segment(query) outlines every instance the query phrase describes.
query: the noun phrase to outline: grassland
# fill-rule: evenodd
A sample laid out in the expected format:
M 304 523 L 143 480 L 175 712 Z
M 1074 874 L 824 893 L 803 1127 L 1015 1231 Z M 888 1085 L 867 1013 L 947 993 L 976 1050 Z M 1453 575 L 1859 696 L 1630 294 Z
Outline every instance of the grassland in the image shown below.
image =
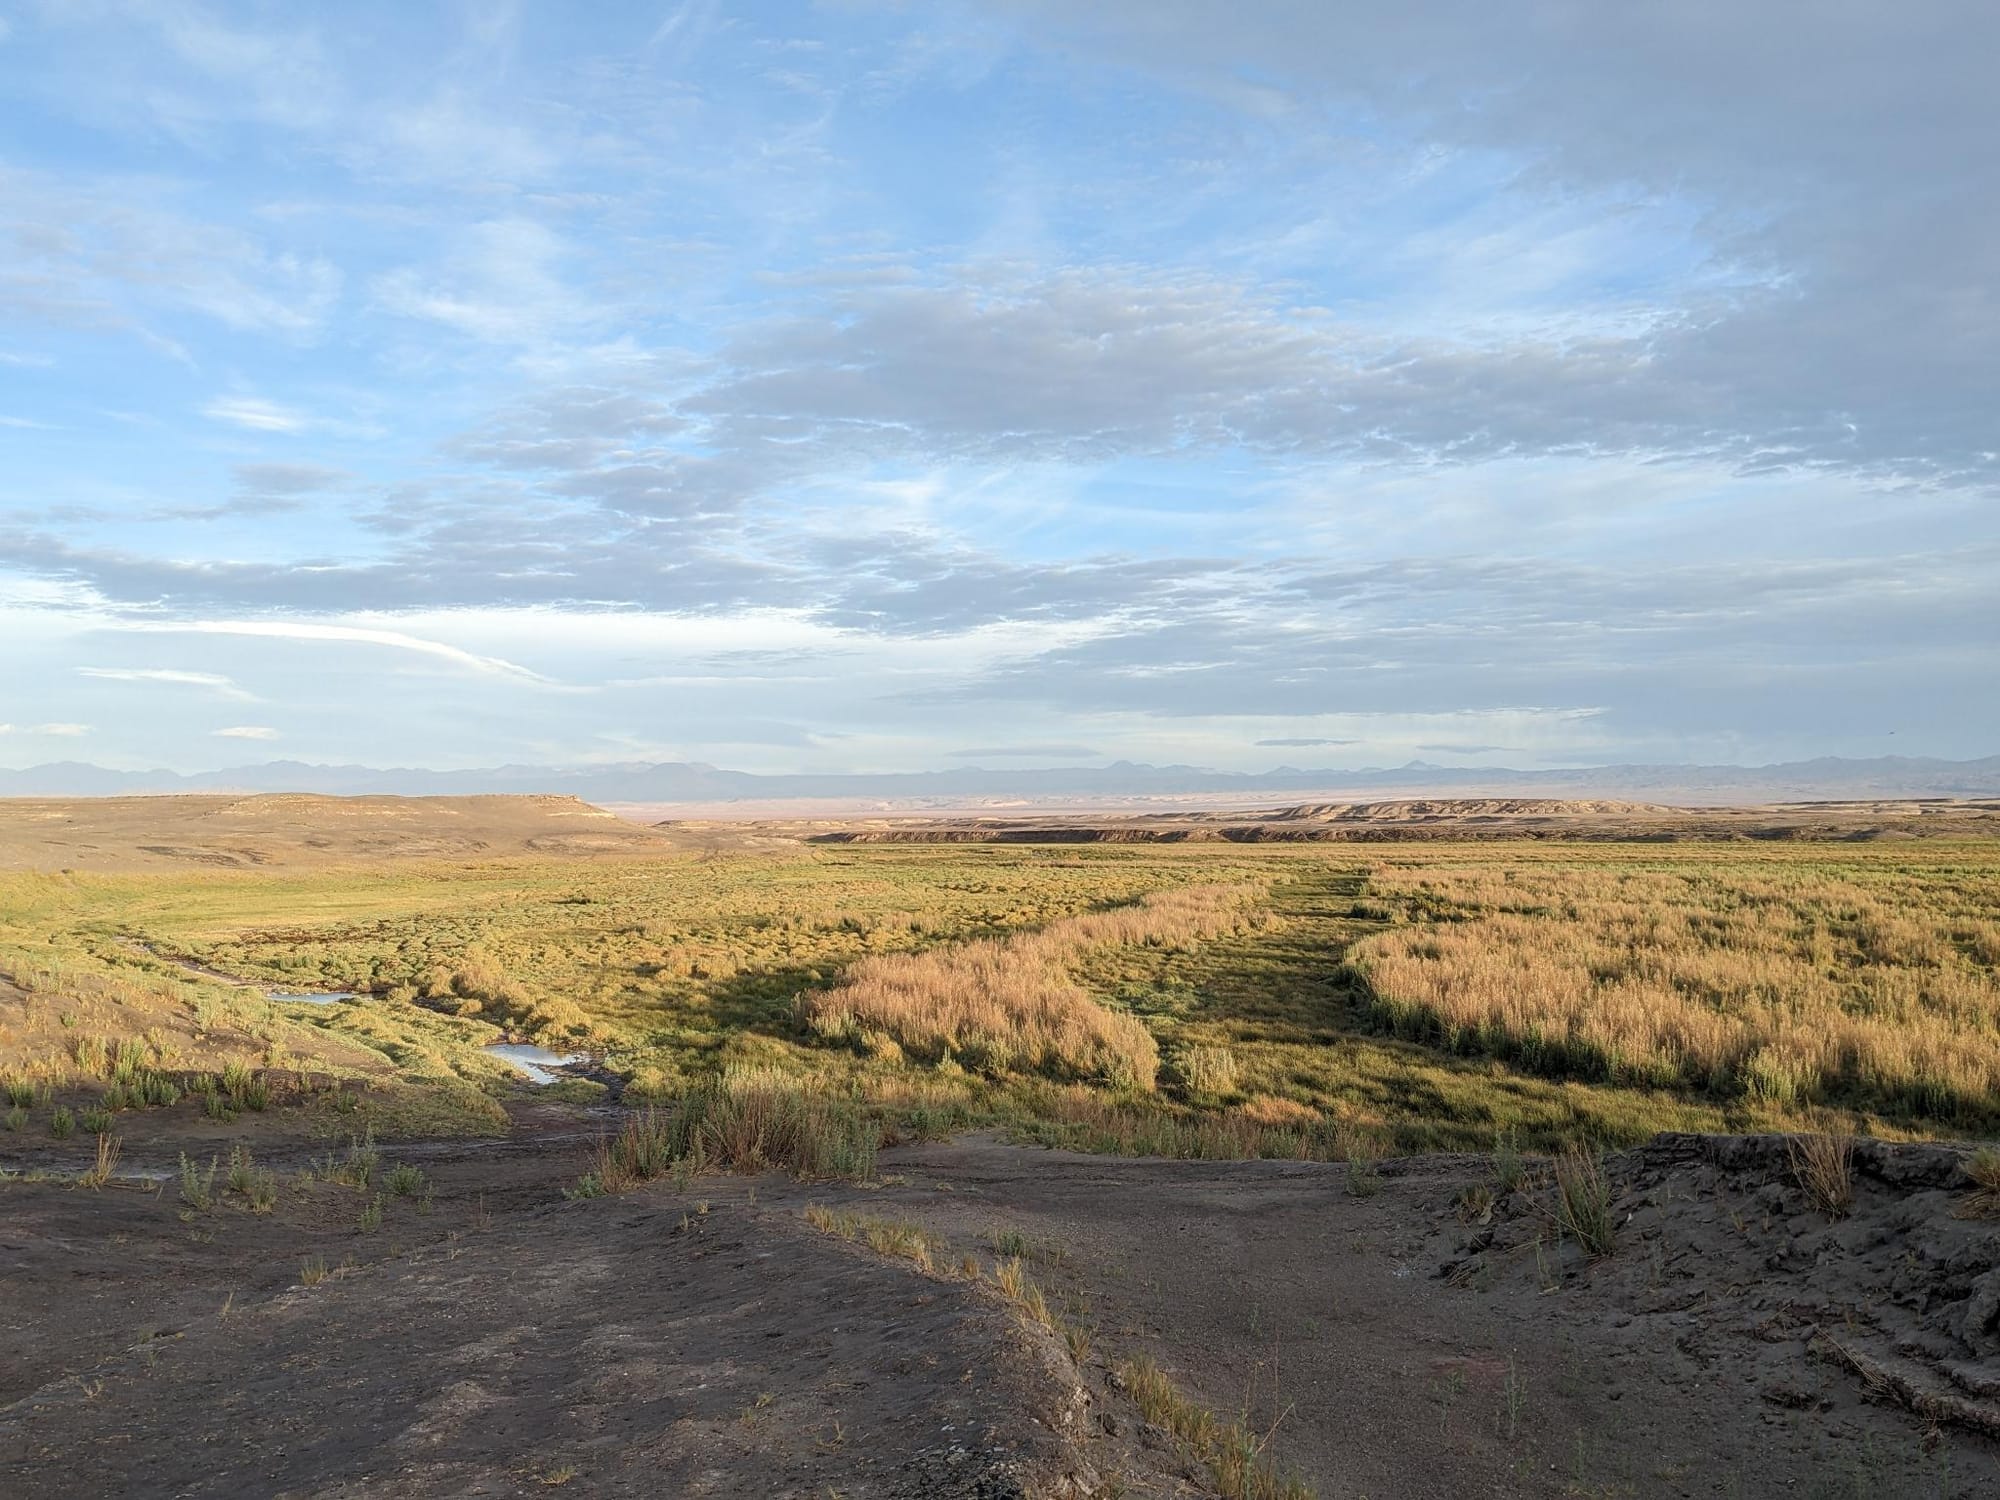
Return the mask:
M 336 869 L 0 876 L 0 972 L 26 993 L 0 1037 L 0 1070 L 27 1082 L 77 1083 L 97 1038 L 136 1040 L 135 1068 L 293 1067 L 367 1084 L 365 1110 L 423 1101 L 458 1128 L 497 1128 L 497 1101 L 519 1087 L 483 1046 L 505 1036 L 581 1051 L 628 1103 L 673 1101 L 721 1076 L 789 1077 L 916 1135 L 987 1119 L 1056 1145 L 1185 1156 L 1315 1156 L 1368 1160 L 1386 1150 L 1632 1141 L 1659 1129 L 1795 1128 L 1832 1109 L 1880 1134 L 1990 1134 L 2000 1119 L 2000 845 L 1577 845 L 1390 846 L 837 846 L 768 855 L 499 860 Z M 183 962 L 276 988 L 359 990 L 363 999 L 324 1007 L 281 1006 L 186 971 Z

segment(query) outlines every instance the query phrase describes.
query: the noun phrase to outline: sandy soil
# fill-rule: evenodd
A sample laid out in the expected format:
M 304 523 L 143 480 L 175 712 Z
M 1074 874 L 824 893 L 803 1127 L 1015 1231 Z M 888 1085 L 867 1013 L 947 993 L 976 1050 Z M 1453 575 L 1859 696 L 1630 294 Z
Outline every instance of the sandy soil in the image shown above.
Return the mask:
M 518 1495 L 575 1482 L 575 1493 L 904 1496 L 1205 1493 L 1202 1476 L 1141 1422 L 1112 1373 L 1116 1359 L 1145 1351 L 1218 1412 L 1245 1410 L 1274 1453 L 1331 1495 L 1992 1496 L 2000 1446 L 1977 1423 L 1996 1408 L 2000 1224 L 1952 1218 L 1954 1156 L 1933 1147 L 1864 1152 L 1855 1213 L 1833 1225 L 1806 1206 L 1772 1142 L 1676 1138 L 1616 1160 L 1620 1251 L 1597 1263 L 1532 1240 L 1544 1221 L 1523 1193 L 1482 1224 L 1460 1224 L 1451 1203 L 1488 1164 L 1445 1156 L 1384 1164 L 1379 1182 L 1317 1164 L 1130 1161 L 1014 1148 L 981 1137 L 884 1153 L 884 1183 L 866 1188 L 715 1178 L 578 1203 L 560 1197 L 582 1166 L 593 1126 L 551 1108 L 523 1117 L 513 1141 L 388 1148 L 431 1175 L 430 1205 L 391 1197 L 379 1230 L 357 1228 L 362 1196 L 339 1184 L 285 1185 L 276 1213 L 187 1212 L 175 1192 L 0 1183 L 0 1494 Z M 996 1233 L 1021 1234 L 1033 1274 L 1094 1339 L 1082 1366 L 979 1289 L 874 1258 L 803 1224 L 813 1201 L 919 1222 L 990 1261 Z M 180 1146 L 169 1139 L 128 1150 L 128 1166 L 170 1168 Z M 306 1287 L 300 1267 L 316 1256 L 336 1273 Z M 268 1162 L 302 1162 L 304 1148 L 272 1142 Z M 36 1158 L 83 1157 L 77 1147 L 35 1144 Z

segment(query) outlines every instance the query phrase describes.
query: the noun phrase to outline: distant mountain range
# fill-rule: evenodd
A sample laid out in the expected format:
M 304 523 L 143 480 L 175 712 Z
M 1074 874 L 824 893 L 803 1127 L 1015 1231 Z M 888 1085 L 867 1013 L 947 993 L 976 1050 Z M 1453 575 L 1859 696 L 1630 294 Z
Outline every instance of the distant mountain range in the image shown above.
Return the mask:
M 1416 760 L 1394 768 L 1335 769 L 1282 767 L 1263 773 L 1234 773 L 1181 765 L 1158 766 L 1122 761 L 1100 767 L 989 770 L 980 768 L 869 774 L 757 774 L 683 762 L 560 767 L 514 765 L 470 770 L 382 769 L 282 761 L 186 775 L 163 770 L 126 772 L 71 761 L 0 772 L 0 796 L 90 796 L 208 792 L 314 792 L 327 794 L 464 795 L 495 793 L 560 793 L 596 802 L 709 804 L 804 799 L 935 803 L 941 800 L 1125 798 L 1236 795 L 1246 800 L 1301 793 L 1527 793 L 1728 802 L 1866 797 L 1976 797 L 2000 795 L 2000 755 L 1964 761 L 1923 758 L 1821 759 L 1760 766 L 1618 765 L 1550 770 L 1445 767 Z

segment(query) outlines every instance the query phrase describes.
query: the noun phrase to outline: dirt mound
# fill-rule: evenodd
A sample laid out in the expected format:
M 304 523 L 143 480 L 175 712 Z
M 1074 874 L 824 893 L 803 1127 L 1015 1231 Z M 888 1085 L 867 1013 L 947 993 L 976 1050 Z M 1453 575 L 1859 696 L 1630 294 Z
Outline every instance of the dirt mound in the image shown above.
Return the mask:
M 1670 1343 L 1679 1356 L 1670 1372 L 1687 1389 L 1727 1387 L 1771 1409 L 1819 1413 L 1830 1426 L 1860 1424 L 1871 1402 L 1899 1406 L 1921 1421 L 2000 1439 L 2000 1222 L 1957 1217 L 1966 1200 L 1965 1153 L 1951 1148 L 1860 1141 L 1854 1146 L 1852 1209 L 1832 1217 L 1807 1196 L 1782 1137 L 1665 1136 L 1609 1162 L 1614 1254 L 1592 1260 L 1556 1244 L 1553 1191 L 1507 1195 L 1457 1246 L 1438 1272 L 1451 1283 L 1502 1298 L 1559 1290 L 1545 1305 L 1618 1355 Z
M 534 854 L 574 857 L 663 851 L 669 847 L 658 835 L 569 796 L 390 797 L 271 794 L 252 796 L 182 796 L 46 800 L 0 799 L 0 870 L 295 867 L 380 859 L 456 859 Z

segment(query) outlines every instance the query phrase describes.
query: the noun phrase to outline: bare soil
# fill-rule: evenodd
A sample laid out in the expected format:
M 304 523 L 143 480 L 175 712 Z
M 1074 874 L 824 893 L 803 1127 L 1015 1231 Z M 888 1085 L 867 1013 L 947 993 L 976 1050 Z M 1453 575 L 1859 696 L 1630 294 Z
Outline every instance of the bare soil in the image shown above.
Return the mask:
M 204 1213 L 163 1189 L 0 1182 L 0 1495 L 511 1495 L 575 1484 L 574 1493 L 777 1496 L 1202 1495 L 1209 1482 L 1118 1388 L 1117 1361 L 1145 1352 L 1218 1413 L 1239 1413 L 1326 1496 L 1992 1496 L 2000 1462 L 1992 1421 L 2000 1366 L 2000 1223 L 1955 1218 L 1957 1154 L 1940 1147 L 1862 1147 L 1853 1213 L 1836 1223 L 1809 1207 L 1772 1140 L 1674 1137 L 1613 1160 L 1617 1253 L 1593 1262 L 1550 1233 L 1547 1189 L 1524 1187 L 1482 1222 L 1460 1223 L 1453 1200 L 1491 1175 L 1484 1158 L 1438 1156 L 1383 1163 L 1379 1176 L 1318 1164 L 1132 1161 L 1017 1148 L 983 1137 L 885 1152 L 882 1183 L 864 1188 L 727 1177 L 566 1202 L 600 1122 L 554 1106 L 523 1106 L 509 1141 L 390 1145 L 383 1158 L 423 1167 L 431 1199 L 387 1197 L 379 1229 L 358 1227 L 369 1196 L 335 1183 L 285 1181 L 268 1216 L 231 1197 Z M 1018 1248 L 1060 1312 L 1092 1331 L 1081 1363 L 977 1284 L 929 1277 L 809 1229 L 801 1211 L 815 1201 L 920 1223 L 985 1261 Z M 308 1156 L 277 1112 L 254 1123 L 260 1160 L 292 1169 Z M 0 1141 L 7 1164 L 83 1165 L 78 1143 Z M 169 1174 L 187 1141 L 130 1142 L 126 1168 Z

